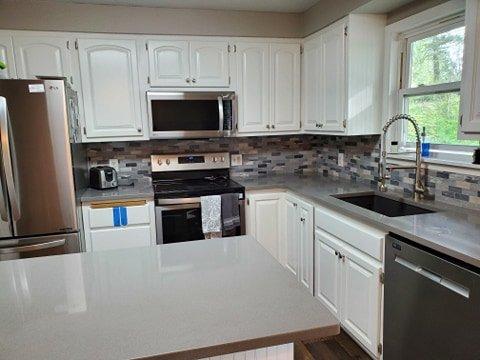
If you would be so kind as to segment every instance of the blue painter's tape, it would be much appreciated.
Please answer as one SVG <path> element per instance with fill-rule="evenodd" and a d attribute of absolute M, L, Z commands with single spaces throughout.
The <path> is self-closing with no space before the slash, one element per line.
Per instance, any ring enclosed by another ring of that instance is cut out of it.
<path fill-rule="evenodd" d="M 127 207 L 120 207 L 121 219 L 121 225 L 124 226 L 128 225 L 128 224 Z"/>
<path fill-rule="evenodd" d="M 121 226 L 121 217 L 120 208 L 118 207 L 113 207 L 113 225 L 116 227 Z"/>

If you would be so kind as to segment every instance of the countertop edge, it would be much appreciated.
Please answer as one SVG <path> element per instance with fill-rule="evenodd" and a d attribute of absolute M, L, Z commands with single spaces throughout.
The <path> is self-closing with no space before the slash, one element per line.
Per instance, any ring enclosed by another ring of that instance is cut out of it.
<path fill-rule="evenodd" d="M 338 335 L 340 332 L 340 323 L 323 327 L 304 330 L 282 334 L 259 338 L 243 340 L 236 342 L 221 344 L 203 348 L 186 350 L 172 353 L 136 358 L 138 360 L 186 360 L 207 358 L 222 355 L 268 347 L 292 343 L 299 341 L 304 341 Z"/>

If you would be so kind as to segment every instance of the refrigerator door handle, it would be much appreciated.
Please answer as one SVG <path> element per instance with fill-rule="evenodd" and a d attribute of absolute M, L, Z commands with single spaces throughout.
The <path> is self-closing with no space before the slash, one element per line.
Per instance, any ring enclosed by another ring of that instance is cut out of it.
<path fill-rule="evenodd" d="M 0 254 L 18 253 L 23 252 L 29 252 L 47 249 L 57 247 L 64 246 L 66 242 L 66 239 L 58 239 L 60 240 L 55 240 L 53 241 L 35 244 L 13 247 L 4 248 L 0 248 Z"/>
<path fill-rule="evenodd" d="M 11 158 L 9 134 L 8 111 L 7 103 L 5 97 L 0 97 L 0 130 L 1 150 L 1 154 L 4 168 L 7 187 L 11 208 L 13 221 L 16 221 L 20 219 L 20 208 L 13 175 L 13 170 Z"/>

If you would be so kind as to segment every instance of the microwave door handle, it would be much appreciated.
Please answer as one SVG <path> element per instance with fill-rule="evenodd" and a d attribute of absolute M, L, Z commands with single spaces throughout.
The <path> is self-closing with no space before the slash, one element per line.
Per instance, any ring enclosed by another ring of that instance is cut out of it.
<path fill-rule="evenodd" d="M 219 131 L 222 132 L 224 128 L 224 115 L 223 102 L 223 98 L 222 96 L 218 96 L 217 100 L 218 100 L 219 119 Z"/>
<path fill-rule="evenodd" d="M 13 169 L 10 150 L 8 110 L 6 98 L 0 96 L 0 129 L 1 151 L 2 160 L 4 168 L 8 194 L 9 196 L 13 220 L 16 221 L 20 219 L 20 210 L 13 174 Z"/>

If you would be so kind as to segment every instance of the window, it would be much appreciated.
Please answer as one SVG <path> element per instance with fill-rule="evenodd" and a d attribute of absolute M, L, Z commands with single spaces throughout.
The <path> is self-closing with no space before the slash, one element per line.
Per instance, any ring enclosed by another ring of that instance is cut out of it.
<path fill-rule="evenodd" d="M 460 86 L 461 82 L 465 28 L 463 17 L 456 17 L 452 19 L 441 21 L 419 29 L 403 34 L 405 40 L 401 63 L 400 100 L 401 111 L 411 115 L 418 121 L 421 130 L 425 127 L 427 138 L 430 143 L 440 145 L 433 148 L 442 149 L 442 144 L 452 152 L 452 145 L 463 145 L 462 150 L 466 150 L 465 146 L 478 145 L 477 141 L 457 139 L 460 108 Z M 415 141 L 415 135 L 413 127 L 404 125 L 401 130 L 402 142 L 406 148 L 412 148 Z"/>

